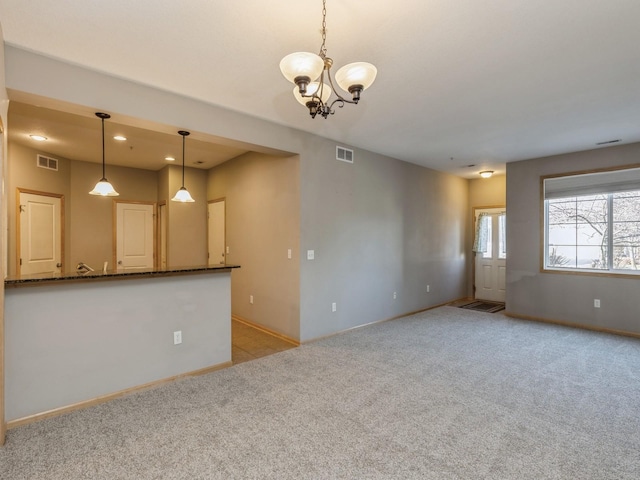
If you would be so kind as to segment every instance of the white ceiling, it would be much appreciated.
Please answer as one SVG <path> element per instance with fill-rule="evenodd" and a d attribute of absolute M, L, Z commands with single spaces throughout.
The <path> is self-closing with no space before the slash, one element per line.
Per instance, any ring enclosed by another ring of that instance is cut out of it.
<path fill-rule="evenodd" d="M 621 143 L 640 142 L 640 27 L 640 0 L 407 0 L 397 3 L 379 0 L 327 0 L 327 48 L 337 67 L 353 61 L 369 61 L 377 66 L 379 75 L 358 106 L 347 106 L 328 119 L 312 119 L 290 94 L 294 87 L 281 76 L 278 65 L 282 56 L 295 51 L 319 51 L 322 0 L 192 0 L 185 2 L 162 0 L 120 0 L 100 1 L 74 0 L 0 0 L 0 17 L 5 41 L 12 45 L 286 125 L 414 163 L 471 178 L 486 167 L 503 173 L 505 162 L 594 148 L 596 143 L 620 138 Z"/>

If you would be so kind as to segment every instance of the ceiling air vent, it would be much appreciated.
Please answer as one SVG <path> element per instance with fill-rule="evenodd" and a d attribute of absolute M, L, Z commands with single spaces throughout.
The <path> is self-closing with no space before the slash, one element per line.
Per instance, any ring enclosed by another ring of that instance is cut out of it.
<path fill-rule="evenodd" d="M 37 154 L 37 165 L 38 167 L 56 171 L 58 171 L 58 160 L 53 158 L 48 157 L 41 155 Z"/>
<path fill-rule="evenodd" d="M 336 146 L 336 159 L 342 161 L 353 164 L 354 160 L 354 151 L 340 146 Z"/>

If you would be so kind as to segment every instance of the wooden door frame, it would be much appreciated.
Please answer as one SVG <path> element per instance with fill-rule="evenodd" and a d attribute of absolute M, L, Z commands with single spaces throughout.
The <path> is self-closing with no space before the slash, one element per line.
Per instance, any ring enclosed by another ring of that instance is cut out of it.
<path fill-rule="evenodd" d="M 471 244 L 472 248 L 475 240 L 476 220 L 476 213 L 478 210 L 499 209 L 504 209 L 506 212 L 506 205 L 494 205 L 490 206 L 482 206 L 472 207 L 471 229 L 472 235 L 472 239 Z M 476 297 L 476 252 L 471 251 L 472 257 L 472 298 L 475 299 Z"/>
<path fill-rule="evenodd" d="M 161 252 L 161 229 L 165 230 L 164 231 L 165 243 L 168 247 L 168 236 L 169 232 L 167 228 L 168 220 L 168 209 L 166 200 L 162 200 L 156 204 L 154 216 L 155 237 L 154 242 L 155 248 L 156 250 L 154 255 L 156 268 L 157 269 L 161 268 L 161 260 L 160 256 Z M 165 220 L 164 224 L 160 224 L 160 219 L 159 210 L 161 206 L 165 208 Z M 169 264 L 168 260 L 169 250 L 170 249 L 166 248 L 166 259 L 167 265 Z"/>
<path fill-rule="evenodd" d="M 157 269 L 158 262 L 157 255 L 157 202 L 139 201 L 133 201 L 118 199 L 112 199 L 112 259 L 113 271 L 117 270 L 117 207 L 119 203 L 145 205 L 149 205 L 153 206 L 153 211 L 152 215 L 153 219 L 153 224 L 152 229 L 154 238 L 153 239 L 153 257 L 154 269 Z"/>
<path fill-rule="evenodd" d="M 60 259 L 61 267 L 61 272 L 65 272 L 65 214 L 64 195 L 50 192 L 46 192 L 17 187 L 16 190 L 16 260 L 16 274 L 20 276 L 21 240 L 21 225 L 20 196 L 22 193 L 55 198 L 60 198 L 60 241 L 61 255 Z"/>
<path fill-rule="evenodd" d="M 226 240 L 227 234 L 227 227 L 226 229 L 227 221 L 227 212 L 226 197 L 220 197 L 215 199 L 207 201 L 207 217 L 206 234 L 207 256 L 207 265 L 210 265 L 209 238 L 209 205 L 214 203 L 218 203 L 224 201 L 224 246 L 224 255 L 225 265 L 227 262 L 227 256 L 226 248 L 227 244 Z"/>

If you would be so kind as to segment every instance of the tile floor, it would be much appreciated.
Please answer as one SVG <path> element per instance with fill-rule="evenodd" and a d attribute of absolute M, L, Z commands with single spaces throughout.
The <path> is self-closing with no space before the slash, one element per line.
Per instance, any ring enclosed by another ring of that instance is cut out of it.
<path fill-rule="evenodd" d="M 240 322 L 232 319 L 232 360 L 233 364 L 241 363 L 297 347 L 295 345 Z"/>

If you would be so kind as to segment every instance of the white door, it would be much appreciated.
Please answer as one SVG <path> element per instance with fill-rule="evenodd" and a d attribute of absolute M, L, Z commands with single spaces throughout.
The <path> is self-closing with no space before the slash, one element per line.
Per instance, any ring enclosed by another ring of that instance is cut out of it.
<path fill-rule="evenodd" d="M 218 200 L 208 204 L 208 261 L 209 265 L 226 264 L 225 255 L 225 200 Z"/>
<path fill-rule="evenodd" d="M 506 276 L 506 239 L 505 224 L 506 217 L 505 208 L 500 209 L 482 209 L 476 210 L 476 225 L 481 213 L 488 214 L 484 224 L 487 230 L 487 243 L 485 252 L 476 252 L 475 263 L 475 299 L 501 302 L 505 302 Z"/>
<path fill-rule="evenodd" d="M 116 202 L 116 270 L 149 269 L 154 268 L 154 204 Z"/>
<path fill-rule="evenodd" d="M 62 273 L 62 198 L 58 196 L 53 196 L 20 192 L 19 197 L 19 254 L 18 259 L 20 275 L 28 275 L 39 274 L 50 276 Z"/>

